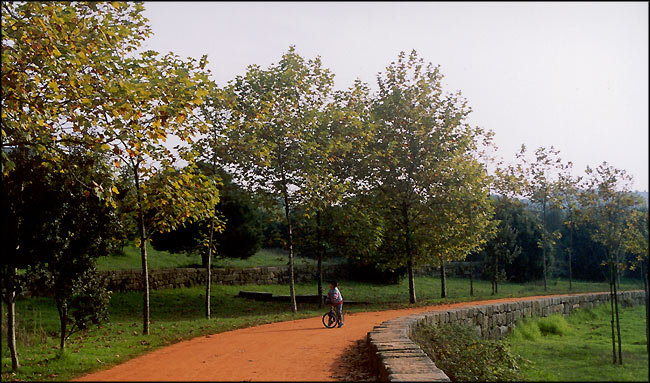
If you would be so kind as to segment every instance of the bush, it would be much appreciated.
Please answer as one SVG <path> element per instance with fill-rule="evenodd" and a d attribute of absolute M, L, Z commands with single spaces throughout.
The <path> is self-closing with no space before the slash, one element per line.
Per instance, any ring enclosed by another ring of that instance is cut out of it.
<path fill-rule="evenodd" d="M 562 315 L 554 315 L 548 317 L 537 319 L 537 325 L 542 335 L 546 336 L 551 334 L 554 335 L 565 335 L 570 331 L 570 327 Z"/>
<path fill-rule="evenodd" d="M 529 318 L 525 318 L 517 323 L 517 325 L 514 329 L 509 336 L 509 338 L 516 339 L 523 339 L 531 341 L 534 341 L 540 338 L 542 334 L 539 327 L 535 321 L 531 321 Z"/>
<path fill-rule="evenodd" d="M 452 381 L 520 381 L 522 376 L 518 365 L 525 361 L 517 355 L 513 355 L 507 343 L 499 341 L 481 339 L 476 330 L 470 327 L 452 324 L 441 326 L 423 326 L 418 328 L 413 339 L 436 364 L 439 368 L 445 372 Z"/>

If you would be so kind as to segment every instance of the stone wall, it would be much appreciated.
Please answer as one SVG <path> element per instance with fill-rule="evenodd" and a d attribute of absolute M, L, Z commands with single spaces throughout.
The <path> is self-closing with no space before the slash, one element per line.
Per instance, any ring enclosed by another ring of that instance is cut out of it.
<path fill-rule="evenodd" d="M 259 285 L 289 283 L 289 272 L 287 266 L 269 266 L 267 267 L 259 267 L 239 269 L 233 268 L 216 268 L 212 270 L 212 281 L 217 284 L 234 285 L 241 285 L 254 284 Z M 149 283 L 151 289 L 175 288 L 205 285 L 206 273 L 204 268 L 175 268 L 173 269 L 153 269 L 149 271 Z M 114 271 L 99 271 L 98 273 L 107 279 L 109 291 L 139 291 L 143 290 L 142 281 L 142 275 L 140 270 L 116 270 Z M 294 270 L 295 282 L 311 281 L 317 278 L 317 266 L 296 266 Z M 324 266 L 324 278 L 335 277 L 339 278 L 347 272 L 346 265 L 334 266 Z"/>
<path fill-rule="evenodd" d="M 462 261 L 445 262 L 446 276 L 470 276 L 470 263 Z M 440 268 L 436 265 L 425 265 L 416 268 L 414 271 L 415 275 L 425 276 L 440 276 Z M 473 262 L 473 270 L 474 277 L 478 279 L 483 267 L 483 262 Z"/>
<path fill-rule="evenodd" d="M 391 319 L 374 328 L 367 336 L 370 358 L 383 381 L 449 381 L 447 375 L 434 364 L 431 360 L 409 337 L 416 332 L 419 325 L 443 325 L 449 323 L 461 324 L 474 327 L 481 336 L 492 339 L 497 339 L 507 334 L 515 325 L 517 320 L 524 317 L 545 316 L 558 313 L 567 314 L 578 308 L 589 308 L 609 302 L 609 293 L 587 293 L 581 294 L 541 298 L 533 298 L 510 303 L 499 303 L 485 304 L 448 310 L 438 310 Z M 644 291 L 619 292 L 618 299 L 622 307 L 644 304 L 646 297 Z"/>
<path fill-rule="evenodd" d="M 212 268 L 212 281 L 217 284 L 234 285 L 252 285 L 285 284 L 289 282 L 289 275 L 288 266 L 267 266 L 263 267 L 243 268 Z M 206 277 L 204 268 L 171 268 L 167 269 L 149 269 L 149 279 L 150 289 L 178 288 L 205 285 Z M 97 272 L 108 281 L 108 289 L 112 291 L 143 291 L 141 270 L 134 269 L 130 270 L 102 270 Z M 347 264 L 324 265 L 324 279 L 351 279 L 353 272 Z M 318 274 L 316 265 L 302 265 L 294 267 L 295 282 L 305 282 L 317 279 Z M 447 270 L 447 276 L 462 275 L 468 275 L 468 262 L 449 262 Z M 432 266 L 424 266 L 416 269 L 416 275 L 439 276 L 439 268 Z M 36 295 L 51 295 L 51 291 L 44 287 L 31 286 L 23 292 L 22 296 L 31 296 L 30 290 L 34 290 Z M 478 269 L 476 263 L 474 269 Z"/>
<path fill-rule="evenodd" d="M 213 268 L 212 273 L 212 281 L 217 284 L 236 285 L 251 285 L 284 284 L 289 282 L 289 275 L 288 266 L 267 266 L 263 267 L 243 268 Z M 169 269 L 153 269 L 149 271 L 149 281 L 151 289 L 175 288 L 204 285 L 206 280 L 205 268 L 171 268 Z M 107 279 L 109 291 L 142 291 L 141 270 L 112 270 L 97 272 Z M 295 282 L 303 282 L 315 280 L 318 274 L 316 265 L 302 265 L 294 267 Z M 324 266 L 324 278 L 346 279 L 350 277 L 350 270 L 346 264 Z M 462 275 L 467 268 L 466 262 L 450 262 L 447 271 L 447 276 Z M 438 267 L 425 266 L 417 269 L 416 274 L 435 276 L 439 275 Z"/>

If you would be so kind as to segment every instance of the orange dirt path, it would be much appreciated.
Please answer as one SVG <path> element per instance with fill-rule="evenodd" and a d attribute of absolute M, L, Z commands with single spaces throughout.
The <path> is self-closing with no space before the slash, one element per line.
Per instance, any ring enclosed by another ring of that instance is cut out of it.
<path fill-rule="evenodd" d="M 328 329 L 323 326 L 320 317 L 268 324 L 199 337 L 156 350 L 111 368 L 83 376 L 75 381 L 334 381 L 333 375 L 337 370 L 340 356 L 346 349 L 365 337 L 377 325 L 392 318 L 434 310 L 500 302 L 510 302 L 539 298 L 535 297 L 510 298 L 421 307 L 377 312 L 345 313 L 345 327 Z"/>

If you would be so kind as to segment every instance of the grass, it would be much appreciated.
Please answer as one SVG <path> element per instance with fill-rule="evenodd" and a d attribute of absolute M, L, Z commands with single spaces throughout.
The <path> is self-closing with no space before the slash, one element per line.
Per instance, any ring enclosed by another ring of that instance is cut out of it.
<path fill-rule="evenodd" d="M 234 268 L 240 268 L 266 266 L 284 266 L 288 264 L 288 252 L 281 249 L 260 249 L 257 253 L 246 259 L 242 259 L 220 258 L 213 261 L 213 267 Z M 201 256 L 194 254 L 190 255 L 170 253 L 166 251 L 157 251 L 149 244 L 147 245 L 148 259 L 148 268 L 153 269 L 187 267 L 201 267 Z M 106 270 L 141 269 L 141 260 L 140 249 L 132 245 L 124 246 L 124 254 L 115 254 L 97 259 L 97 266 L 98 270 Z M 316 265 L 316 260 L 299 257 L 295 257 L 294 262 L 295 266 L 310 265 Z M 330 264 L 338 262 L 338 260 L 326 260 L 323 264 Z"/>
<path fill-rule="evenodd" d="M 22 366 L 14 376 L 10 370 L 11 364 L 5 337 L 2 337 L 2 381 L 18 380 L 53 381 L 68 380 L 92 371 L 106 368 L 147 352 L 186 339 L 265 323 L 321 316 L 325 309 L 319 309 L 316 304 L 299 304 L 299 313 L 291 314 L 288 303 L 276 302 L 260 302 L 235 297 L 240 290 L 264 291 L 285 295 L 289 292 L 288 285 L 262 285 L 229 286 L 214 284 L 212 288 L 211 302 L 212 320 L 204 319 L 204 287 L 157 290 L 151 290 L 151 314 L 150 335 L 142 336 L 142 296 L 140 292 L 114 293 L 110 305 L 110 322 L 103 325 L 72 336 L 63 355 L 59 355 L 57 334 L 58 326 L 57 311 L 52 299 L 42 297 L 22 299 L 17 302 L 18 354 Z M 469 280 L 460 278 L 448 278 L 448 297 L 441 300 L 439 277 L 416 277 L 415 283 L 418 300 L 417 306 L 464 301 L 545 294 L 541 283 L 521 284 L 500 284 L 499 295 L 492 296 L 489 281 L 474 281 L 474 297 L 469 297 Z M 346 300 L 371 302 L 366 305 L 348 305 L 345 312 L 373 311 L 408 307 L 408 281 L 404 278 L 398 285 L 380 285 L 342 280 L 339 286 Z M 608 291 L 608 286 L 603 283 L 573 282 L 573 292 Z M 547 294 L 568 293 L 568 281 L 559 280 L 549 284 Z M 296 294 L 312 294 L 317 291 L 316 281 L 296 284 Z M 641 281 L 622 281 L 622 290 L 642 289 Z M 2 331 L 6 331 L 6 310 L 3 310 Z"/>
<path fill-rule="evenodd" d="M 508 338 L 512 351 L 531 362 L 523 365 L 521 370 L 526 381 L 648 381 L 648 355 L 646 349 L 645 320 L 645 306 L 637 306 L 620 310 L 623 365 L 612 364 L 611 322 L 610 305 L 601 305 L 591 309 L 579 310 L 566 317 L 555 315 L 535 320 L 527 319 L 519 323 Z"/>
<path fill-rule="evenodd" d="M 188 267 L 201 264 L 201 255 L 190 255 L 170 253 L 166 251 L 156 251 L 148 242 L 147 246 L 148 264 L 149 269 L 167 268 Z M 111 270 L 134 269 L 141 269 L 141 258 L 140 249 L 132 245 L 128 245 L 124 247 L 124 254 L 115 254 L 98 258 L 96 264 L 98 270 Z"/>

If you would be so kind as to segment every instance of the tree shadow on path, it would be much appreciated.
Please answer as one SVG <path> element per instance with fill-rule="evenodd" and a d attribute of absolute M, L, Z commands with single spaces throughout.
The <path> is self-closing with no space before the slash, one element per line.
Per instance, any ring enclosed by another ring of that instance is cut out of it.
<path fill-rule="evenodd" d="M 372 369 L 369 356 L 368 346 L 365 339 L 357 341 L 346 349 L 339 360 L 334 363 L 334 372 L 331 377 L 339 381 L 353 381 L 362 382 L 379 381 L 377 372 Z"/>

